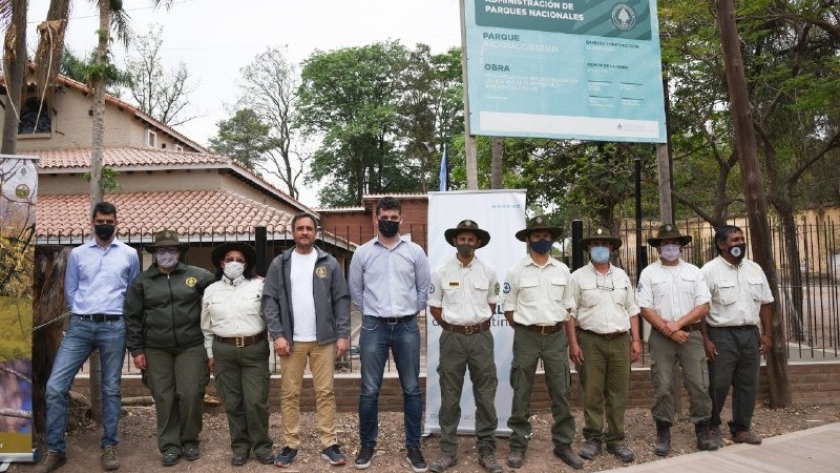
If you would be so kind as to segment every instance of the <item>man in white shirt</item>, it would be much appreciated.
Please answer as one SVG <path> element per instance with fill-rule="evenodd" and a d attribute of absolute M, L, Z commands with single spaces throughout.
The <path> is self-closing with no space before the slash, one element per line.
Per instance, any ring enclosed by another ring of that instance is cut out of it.
<path fill-rule="evenodd" d="M 495 398 L 498 381 L 494 355 L 494 340 L 491 331 L 491 319 L 495 311 L 500 289 L 495 270 L 477 258 L 474 251 L 489 244 L 490 235 L 471 220 L 463 220 L 454 228 L 447 229 L 444 234 L 447 243 L 457 248 L 456 255 L 433 273 L 428 302 L 431 314 L 441 327 L 439 373 L 441 397 L 441 405 L 439 413 L 441 455 L 428 469 L 435 473 L 439 473 L 456 464 L 458 445 L 457 430 L 461 415 L 460 401 L 466 369 L 469 368 L 476 408 L 475 426 L 479 455 L 479 464 L 490 473 L 499 473 L 503 471 L 495 457 L 495 432 L 498 422 L 495 406 Z"/>
<path fill-rule="evenodd" d="M 732 419 L 728 425 L 734 443 L 760 444 L 762 439 L 750 430 L 758 386 L 760 359 L 772 346 L 773 296 L 767 279 L 760 265 L 745 258 L 746 245 L 742 229 L 727 224 L 715 232 L 715 248 L 719 256 L 703 266 L 702 271 L 711 294 L 710 312 L 706 318 L 705 348 L 709 361 L 710 394 L 713 406 L 710 420 L 713 439 L 719 447 L 723 446 L 720 429 L 721 420 L 720 413 L 730 389 L 732 389 Z M 759 322 L 764 332 L 759 332 Z"/>
<path fill-rule="evenodd" d="M 299 405 L 303 374 L 308 362 L 311 370 L 316 401 L 317 422 L 322 449 L 320 456 L 334 466 L 345 465 L 346 459 L 339 448 L 335 422 L 334 361 L 345 354 L 349 348 L 350 326 L 350 299 L 348 287 L 342 270 L 335 258 L 315 246 L 318 228 L 314 217 L 304 212 L 294 216 L 290 224 L 295 246 L 275 258 L 270 265 L 264 285 L 263 308 L 269 333 L 273 341 L 275 353 L 281 358 L 281 406 L 284 448 L 275 456 L 274 464 L 280 467 L 288 467 L 297 455 L 301 442 L 299 423 Z"/>
<path fill-rule="evenodd" d="M 660 258 L 642 271 L 637 288 L 637 300 L 642 316 L 652 327 L 649 343 L 651 354 L 651 375 L 654 388 L 654 403 L 651 411 L 656 425 L 657 435 L 654 453 L 659 456 L 666 456 L 670 450 L 670 428 L 675 420 L 675 405 L 672 388 L 676 365 L 675 360 L 679 364 L 690 400 L 690 419 L 694 425 L 698 450 L 716 450 L 717 446 L 710 437 L 709 426 L 712 405 L 708 390 L 708 370 L 701 329 L 709 309 L 710 294 L 700 269 L 680 258 L 681 249 L 692 241 L 692 236 L 682 236 L 674 225 L 666 224 L 661 226 L 656 237 L 648 239 L 648 244 L 659 250 Z"/>

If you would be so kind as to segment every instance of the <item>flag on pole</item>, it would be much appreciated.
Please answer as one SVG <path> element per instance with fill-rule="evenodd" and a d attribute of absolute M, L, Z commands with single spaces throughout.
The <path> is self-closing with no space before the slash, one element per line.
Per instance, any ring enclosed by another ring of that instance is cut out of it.
<path fill-rule="evenodd" d="M 447 191 L 447 178 L 448 174 L 447 163 L 447 148 L 446 143 L 444 143 L 440 169 L 439 176 L 439 182 L 440 180 L 439 189 L 441 191 Z"/>

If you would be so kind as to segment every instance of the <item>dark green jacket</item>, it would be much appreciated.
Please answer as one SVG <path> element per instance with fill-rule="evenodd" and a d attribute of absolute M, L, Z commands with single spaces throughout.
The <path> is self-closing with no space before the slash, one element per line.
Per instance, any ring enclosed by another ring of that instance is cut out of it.
<path fill-rule="evenodd" d="M 180 263 L 169 275 L 160 272 L 155 263 L 137 277 L 126 292 L 124 310 L 126 325 L 126 345 L 132 356 L 140 355 L 148 348 L 179 350 L 203 344 L 204 338 L 200 325 L 203 292 L 205 288 L 215 281 L 214 275 L 205 269 Z"/>

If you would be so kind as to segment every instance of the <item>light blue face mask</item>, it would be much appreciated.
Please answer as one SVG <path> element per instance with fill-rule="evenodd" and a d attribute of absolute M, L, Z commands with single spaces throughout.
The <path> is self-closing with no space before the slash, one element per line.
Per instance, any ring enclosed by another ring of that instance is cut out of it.
<path fill-rule="evenodd" d="M 591 261 L 598 264 L 602 264 L 608 262 L 610 257 L 610 251 L 608 247 L 602 246 L 597 246 L 591 248 L 589 252 Z"/>

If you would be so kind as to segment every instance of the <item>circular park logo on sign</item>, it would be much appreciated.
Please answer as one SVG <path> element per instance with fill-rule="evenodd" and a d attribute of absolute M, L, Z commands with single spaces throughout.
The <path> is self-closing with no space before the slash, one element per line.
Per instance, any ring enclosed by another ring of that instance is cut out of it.
<path fill-rule="evenodd" d="M 631 6 L 625 3 L 618 3 L 612 8 L 611 17 L 612 22 L 617 29 L 624 31 L 628 31 L 634 28 L 636 24 L 636 13 Z"/>

